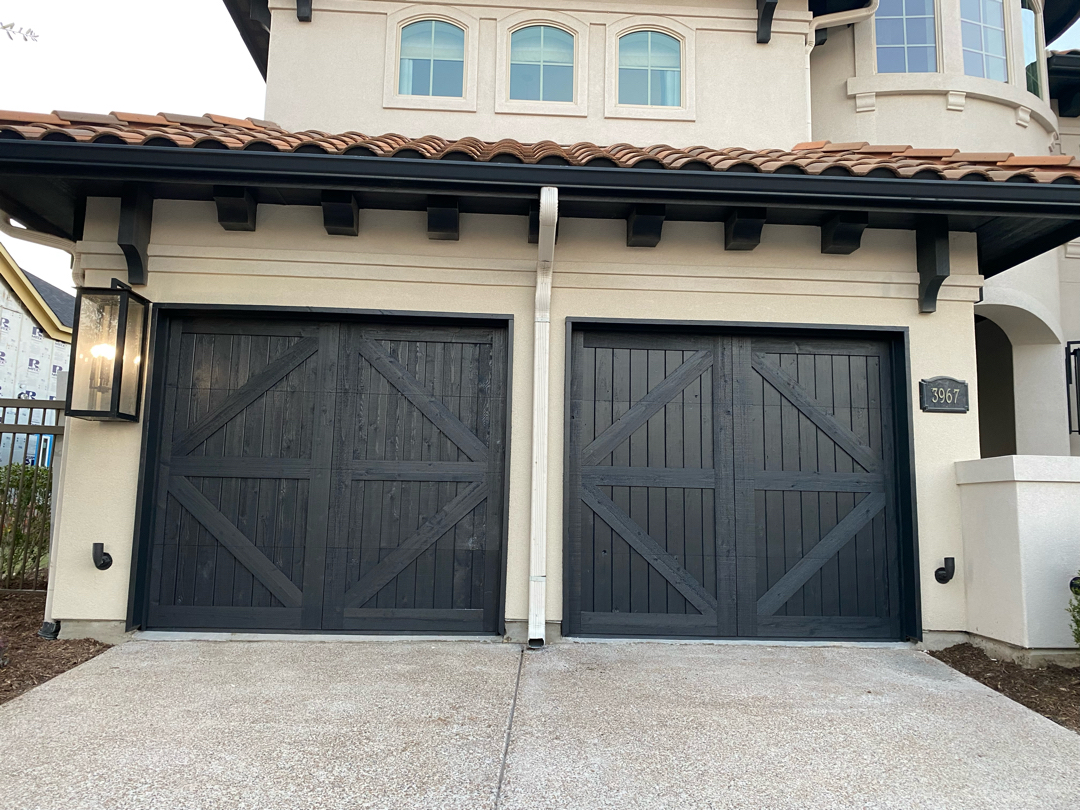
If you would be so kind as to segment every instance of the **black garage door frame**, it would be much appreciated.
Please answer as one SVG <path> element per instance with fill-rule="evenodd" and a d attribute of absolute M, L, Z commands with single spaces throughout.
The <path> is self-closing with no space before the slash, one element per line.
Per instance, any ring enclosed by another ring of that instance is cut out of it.
<path fill-rule="evenodd" d="M 643 333 L 726 334 L 735 337 L 799 337 L 808 338 L 869 339 L 887 342 L 892 369 L 892 400 L 895 418 L 896 497 L 900 537 L 899 560 L 900 626 L 904 638 L 917 641 L 922 639 L 921 597 L 918 552 L 919 548 L 913 430 L 913 403 L 910 358 L 910 337 L 908 327 L 727 321 L 693 321 L 567 317 L 565 326 L 563 532 L 563 610 L 562 631 L 565 636 L 586 637 L 593 634 L 572 631 L 570 624 L 573 574 L 572 558 L 571 517 L 574 494 L 570 453 L 572 445 L 572 358 L 575 330 L 624 332 L 629 329 Z M 616 634 L 602 633 L 606 638 Z"/>
<path fill-rule="evenodd" d="M 497 593 L 497 635 L 505 635 L 505 610 L 509 525 L 511 441 L 513 397 L 514 316 L 510 314 L 427 312 L 334 308 L 168 303 L 154 303 L 151 310 L 145 373 L 146 377 L 141 446 L 128 596 L 126 629 L 130 631 L 146 627 L 149 609 L 148 588 L 150 577 L 153 507 L 150 501 L 157 489 L 166 380 L 165 358 L 169 323 L 175 319 L 207 315 L 239 318 L 355 322 L 368 324 L 458 326 L 492 326 L 506 330 L 506 373 L 507 377 L 505 415 L 502 508 L 500 532 L 502 556 Z M 361 631 L 342 631 L 324 630 L 319 633 L 354 634 Z M 290 632 L 253 630 L 252 632 Z"/>

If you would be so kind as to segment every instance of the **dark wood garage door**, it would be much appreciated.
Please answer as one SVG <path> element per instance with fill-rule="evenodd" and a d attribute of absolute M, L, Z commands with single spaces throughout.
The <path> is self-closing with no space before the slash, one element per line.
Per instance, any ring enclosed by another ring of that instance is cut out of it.
<path fill-rule="evenodd" d="M 893 639 L 901 637 L 901 536 L 898 506 L 890 344 L 879 341 L 575 330 L 572 334 L 568 464 L 567 633 L 603 635 Z"/>
<path fill-rule="evenodd" d="M 146 624 L 149 628 L 368 631 L 497 632 L 502 586 L 504 461 L 507 360 L 506 330 L 491 327 L 370 324 L 211 318 L 177 318 L 166 322 L 165 383 L 157 415 L 160 446 L 154 486 Z"/>

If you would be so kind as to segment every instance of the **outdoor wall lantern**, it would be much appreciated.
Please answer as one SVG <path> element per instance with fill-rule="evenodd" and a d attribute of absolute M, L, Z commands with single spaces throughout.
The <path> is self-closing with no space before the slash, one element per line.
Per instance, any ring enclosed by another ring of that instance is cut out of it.
<path fill-rule="evenodd" d="M 78 290 L 75 306 L 74 340 L 72 347 L 72 366 L 68 385 L 66 415 L 95 421 L 138 421 L 142 389 L 142 369 L 149 308 L 149 301 L 134 293 L 128 285 L 114 279 L 111 288 L 82 288 Z"/>

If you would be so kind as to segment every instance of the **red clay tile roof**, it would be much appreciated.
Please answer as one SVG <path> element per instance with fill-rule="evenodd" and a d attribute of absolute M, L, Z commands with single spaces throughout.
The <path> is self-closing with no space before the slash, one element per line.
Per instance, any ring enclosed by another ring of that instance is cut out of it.
<path fill-rule="evenodd" d="M 144 115 L 116 112 L 107 115 L 57 111 L 47 114 L 0 111 L 0 139 L 13 139 L 288 152 L 305 152 L 427 159 L 671 169 L 943 179 L 1080 183 L 1080 159 L 1056 155 L 1018 156 L 1008 153 L 963 153 L 956 149 L 915 149 L 905 145 L 877 145 L 820 141 L 796 144 L 791 150 L 693 147 L 681 149 L 665 145 L 639 147 L 621 143 L 604 147 L 585 142 L 563 146 L 547 140 L 528 144 L 512 140 L 490 142 L 472 138 L 449 140 L 433 135 L 413 139 L 395 133 L 371 137 L 355 131 L 335 135 L 313 130 L 291 133 L 270 122 L 213 115 L 191 116 L 166 113 Z"/>

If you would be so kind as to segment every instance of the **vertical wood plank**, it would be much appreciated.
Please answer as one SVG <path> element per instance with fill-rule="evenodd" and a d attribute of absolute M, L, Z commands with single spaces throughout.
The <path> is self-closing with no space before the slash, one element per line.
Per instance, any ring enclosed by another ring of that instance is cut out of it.
<path fill-rule="evenodd" d="M 734 395 L 737 387 L 733 337 L 719 336 L 714 347 L 714 362 L 711 370 L 712 390 L 711 402 L 712 452 L 716 477 L 713 493 L 714 531 L 713 552 L 715 556 L 717 611 L 718 617 L 717 634 L 723 637 L 734 637 L 740 634 L 739 623 L 739 557 L 737 468 L 744 476 L 747 472 L 745 461 L 741 467 L 736 467 L 736 415 Z M 739 422 L 740 435 L 749 434 L 749 426 Z M 743 445 L 738 449 L 745 454 L 750 450 Z"/>
<path fill-rule="evenodd" d="M 760 390 L 760 379 L 752 369 L 752 347 L 750 338 L 732 338 L 733 431 L 735 448 L 734 462 L 735 527 L 737 567 L 737 622 L 739 636 L 755 636 L 757 632 L 757 574 L 755 502 L 752 463 L 753 432 L 751 423 L 752 413 L 752 389 L 756 384 Z"/>

